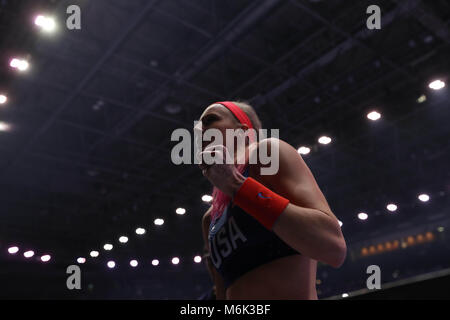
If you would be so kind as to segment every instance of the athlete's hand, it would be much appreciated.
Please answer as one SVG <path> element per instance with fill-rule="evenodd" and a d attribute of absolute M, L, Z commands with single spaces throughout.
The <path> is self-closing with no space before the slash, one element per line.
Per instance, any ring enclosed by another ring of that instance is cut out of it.
<path fill-rule="evenodd" d="M 199 155 L 202 162 L 199 166 L 204 176 L 216 187 L 232 198 L 245 180 L 245 177 L 237 170 L 227 149 L 224 145 L 213 145 L 205 148 Z"/>

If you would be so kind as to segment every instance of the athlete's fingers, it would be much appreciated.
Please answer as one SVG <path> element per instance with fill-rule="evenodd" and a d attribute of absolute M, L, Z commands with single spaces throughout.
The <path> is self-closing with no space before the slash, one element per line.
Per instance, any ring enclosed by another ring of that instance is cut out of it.
<path fill-rule="evenodd" d="M 229 162 L 227 161 L 232 161 L 232 158 L 229 151 L 227 147 L 223 145 L 212 145 L 214 146 L 209 146 L 202 152 L 212 152 L 212 156 L 218 155 L 216 156 L 221 160 L 223 161 L 219 162 L 220 163 L 227 163 Z M 230 165 L 231 163 L 231 162 L 229 163 Z"/>
<path fill-rule="evenodd" d="M 202 163 L 204 163 L 208 165 L 217 164 L 224 164 L 225 162 L 224 154 L 221 148 L 217 149 L 219 150 L 209 151 L 204 151 L 200 153 L 200 158 Z"/>

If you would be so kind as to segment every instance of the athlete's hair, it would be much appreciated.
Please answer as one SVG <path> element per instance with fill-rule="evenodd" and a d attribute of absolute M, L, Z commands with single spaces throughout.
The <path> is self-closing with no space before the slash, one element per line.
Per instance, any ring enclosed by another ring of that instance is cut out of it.
<path fill-rule="evenodd" d="M 253 127 L 257 132 L 257 134 L 260 129 L 262 129 L 262 124 L 255 110 L 248 102 L 244 101 L 236 100 L 238 101 L 231 101 L 240 108 L 249 118 L 252 123 Z"/>

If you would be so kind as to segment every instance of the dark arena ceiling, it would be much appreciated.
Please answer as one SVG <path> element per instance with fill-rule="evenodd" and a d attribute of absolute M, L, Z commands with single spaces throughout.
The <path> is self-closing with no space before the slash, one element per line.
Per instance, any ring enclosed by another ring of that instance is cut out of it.
<path fill-rule="evenodd" d="M 220 100 L 245 100 L 255 107 L 265 128 L 280 128 L 280 137 L 296 148 L 307 145 L 311 153 L 302 155 L 339 220 L 348 246 L 347 260 L 339 270 L 320 263 L 317 274 L 318 298 L 326 298 L 365 287 L 365 268 L 371 264 L 385 265 L 385 281 L 450 268 L 449 213 L 450 177 L 449 173 L 450 119 L 448 82 L 450 71 L 450 2 L 445 0 L 379 0 L 375 1 L 311 0 L 166 0 L 26 1 L 0 0 L 0 93 L 8 97 L 0 107 L 0 297 L 36 298 L 195 299 L 212 286 L 204 264 L 192 260 L 203 251 L 201 219 L 209 205 L 200 199 L 212 189 L 196 165 L 174 165 L 171 160 L 171 133 L 178 128 L 191 129 L 207 105 Z M 66 268 L 84 256 L 82 291 L 65 289 Z M 38 13 L 53 15 L 58 25 L 54 33 L 43 33 L 32 21 Z M 81 9 L 81 30 L 66 29 L 67 6 L 76 3 Z M 381 30 L 368 30 L 366 8 L 375 3 L 382 11 Z M 9 66 L 13 56 L 28 60 L 29 68 L 23 73 Z M 383 252 L 378 243 L 400 241 L 400 249 Z M 437 78 L 448 84 L 442 90 L 432 90 L 428 85 Z M 370 121 L 366 115 L 376 109 L 382 116 L 378 121 Z M 318 144 L 317 139 L 325 134 L 333 140 L 329 145 Z M 414 237 L 428 234 L 431 241 L 422 243 Z M 27 260 L 22 253 L 30 248 L 36 255 Z M 17 255 L 8 254 L 10 246 L 20 247 Z M 429 194 L 429 202 L 417 200 L 419 194 Z M 44 253 L 52 257 L 46 264 L 39 260 Z M 391 203 L 398 206 L 394 213 L 385 208 Z M 132 258 L 140 263 L 135 269 L 128 264 Z M 368 213 L 367 221 L 357 218 L 360 212 Z M 102 248 L 107 242 L 115 247 L 109 252 Z M 119 243 L 119 236 L 128 236 L 128 243 Z M 115 269 L 108 269 L 106 263 L 115 260 Z M 92 250 L 101 252 L 97 258 L 89 257 Z M 185 215 L 176 214 L 176 208 L 185 208 Z M 141 236 L 134 231 L 140 227 L 147 231 Z M 172 257 L 180 257 L 178 266 L 171 263 Z M 154 225 L 157 218 L 165 220 L 163 225 Z M 159 266 L 152 266 L 152 259 L 159 259 Z"/>

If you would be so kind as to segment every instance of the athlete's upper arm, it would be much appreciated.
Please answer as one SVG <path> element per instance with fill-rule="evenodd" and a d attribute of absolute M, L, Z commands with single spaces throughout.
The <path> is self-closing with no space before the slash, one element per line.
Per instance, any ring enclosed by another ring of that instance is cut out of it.
<path fill-rule="evenodd" d="M 269 150 L 273 151 L 271 144 L 275 142 L 279 142 L 279 171 L 274 175 L 263 175 L 259 177 L 262 183 L 269 187 L 273 188 L 274 191 L 287 198 L 294 204 L 303 207 L 319 210 L 331 216 L 334 216 L 327 202 L 314 177 L 310 170 L 302 158 L 292 146 L 281 140 L 270 138 L 259 142 L 268 144 Z"/>

